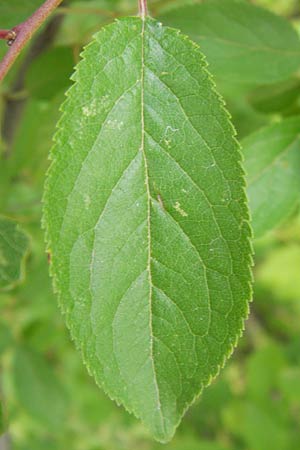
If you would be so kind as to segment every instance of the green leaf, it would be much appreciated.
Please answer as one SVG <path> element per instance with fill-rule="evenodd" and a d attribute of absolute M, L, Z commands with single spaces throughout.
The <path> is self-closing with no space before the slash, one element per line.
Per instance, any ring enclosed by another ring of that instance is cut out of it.
<path fill-rule="evenodd" d="M 299 202 L 300 182 L 299 172 L 300 168 L 300 116 L 286 119 L 279 123 L 273 124 L 254 133 L 247 137 L 242 141 L 242 145 L 245 158 L 245 166 L 248 177 L 248 194 L 250 202 L 250 208 L 252 216 L 252 224 L 256 238 L 260 237 L 267 232 L 280 224 L 293 210 Z"/>
<path fill-rule="evenodd" d="M 29 239 L 16 222 L 0 215 L 0 289 L 7 289 L 13 287 L 18 282 L 22 281 L 23 275 L 23 263 L 29 247 Z"/>
<path fill-rule="evenodd" d="M 297 33 L 286 20 L 273 14 L 266 10 L 248 3 L 235 0 L 214 0 L 200 4 L 183 7 L 169 11 L 159 18 L 168 25 L 177 27 L 201 45 L 201 49 L 207 57 L 211 72 L 218 77 L 232 82 L 262 84 L 272 83 L 286 79 L 300 67 L 300 42 Z"/>
<path fill-rule="evenodd" d="M 43 356 L 29 348 L 22 347 L 18 347 L 14 356 L 13 367 L 13 373 L 14 387 L 17 399 L 26 411 L 29 414 L 38 421 L 54 430 L 63 427 L 67 412 L 67 400 L 66 393 L 58 378 L 52 368 Z"/>
<path fill-rule="evenodd" d="M 165 441 L 171 438 L 187 407 L 218 372 L 233 349 L 242 330 L 250 296 L 250 254 L 248 213 L 245 201 L 243 173 L 240 164 L 240 154 L 228 116 L 214 88 L 198 47 L 187 38 L 151 19 L 127 18 L 102 29 L 85 51 L 74 78 L 76 82 L 69 92 L 52 155 L 53 161 L 48 177 L 45 196 L 45 222 L 55 284 L 68 325 L 90 371 L 98 382 L 112 398 L 140 417 L 158 440 Z"/>
<path fill-rule="evenodd" d="M 270 114 L 278 113 L 285 114 L 291 113 L 289 112 L 299 109 L 300 87 L 300 81 L 296 78 L 287 81 L 267 86 L 262 86 L 252 91 L 249 97 L 250 102 L 255 109 L 263 113 Z"/>

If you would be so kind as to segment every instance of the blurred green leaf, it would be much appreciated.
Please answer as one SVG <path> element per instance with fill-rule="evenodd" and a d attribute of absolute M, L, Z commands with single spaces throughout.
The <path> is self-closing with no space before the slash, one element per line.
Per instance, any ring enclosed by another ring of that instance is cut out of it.
<path fill-rule="evenodd" d="M 12 377 L 13 375 L 15 393 L 18 400 L 23 407 L 36 421 L 40 422 L 54 430 L 63 427 L 67 416 L 68 404 L 65 390 L 51 367 L 43 356 L 32 349 L 23 346 L 17 348 L 14 356 Z"/>
<path fill-rule="evenodd" d="M 71 84 L 70 77 L 73 71 L 74 59 L 72 50 L 68 47 L 54 47 L 44 53 L 38 58 L 33 61 L 28 70 L 26 76 L 25 85 L 31 95 L 36 98 L 44 100 L 50 100 L 58 95 L 60 92 L 65 90 Z"/>
<path fill-rule="evenodd" d="M 256 238 L 260 237 L 283 221 L 294 210 L 300 199 L 300 179 L 299 175 L 300 169 L 300 116 L 284 119 L 282 122 L 273 124 L 254 133 L 247 137 L 241 142 L 245 159 L 245 167 L 247 176 L 248 190 L 254 235 Z"/>
<path fill-rule="evenodd" d="M 0 289 L 11 289 L 16 283 L 21 282 L 24 276 L 24 260 L 29 248 L 29 237 L 23 232 L 18 223 L 0 215 Z"/>
<path fill-rule="evenodd" d="M 163 24 L 178 28 L 200 44 L 201 50 L 206 55 L 209 65 L 209 69 L 216 77 L 239 83 L 268 84 L 286 79 L 300 67 L 300 43 L 298 35 L 289 22 L 280 17 L 275 15 L 268 11 L 248 3 L 235 0 L 216 0 L 204 2 L 200 4 L 173 9 L 159 17 Z"/>
<path fill-rule="evenodd" d="M 274 408 L 272 414 L 263 410 L 253 402 L 244 400 L 234 402 L 224 411 L 224 419 L 227 426 L 235 436 L 239 437 L 244 442 L 245 448 L 253 450 L 276 450 L 291 449 L 291 437 L 290 430 L 284 426 L 284 425 L 277 416 L 277 412 Z"/>
<path fill-rule="evenodd" d="M 250 104 L 258 111 L 268 114 L 272 114 L 277 113 L 286 114 L 300 107 L 300 79 L 292 79 L 290 80 L 273 85 L 268 85 L 260 87 L 250 93 L 249 98 Z"/>

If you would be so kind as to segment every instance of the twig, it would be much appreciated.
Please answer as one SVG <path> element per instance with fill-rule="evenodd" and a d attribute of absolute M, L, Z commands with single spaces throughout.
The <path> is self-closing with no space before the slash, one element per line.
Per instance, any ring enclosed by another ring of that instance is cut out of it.
<path fill-rule="evenodd" d="M 148 14 L 147 1 L 148 0 L 139 0 L 139 13 L 142 18 L 143 18 Z"/>
<path fill-rule="evenodd" d="M 45 21 L 52 12 L 58 7 L 62 0 L 46 0 L 29 18 L 20 24 L 9 30 L 11 33 L 15 33 L 12 39 L 8 39 L 8 43 L 10 44 L 10 48 L 0 63 L 0 81 L 2 80 L 22 50 L 35 32 Z M 8 30 L 1 30 L 2 35 Z M 3 38 L 7 40 L 7 35 Z"/>
<path fill-rule="evenodd" d="M 14 41 L 16 37 L 16 35 L 15 31 L 11 30 L 0 30 L 0 39 L 6 40 L 9 44 L 10 41 Z"/>

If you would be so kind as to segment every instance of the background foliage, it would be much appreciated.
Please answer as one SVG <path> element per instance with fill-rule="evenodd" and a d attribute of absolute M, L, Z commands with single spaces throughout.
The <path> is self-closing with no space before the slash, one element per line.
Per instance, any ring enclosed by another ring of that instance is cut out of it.
<path fill-rule="evenodd" d="M 279 218 L 271 215 L 272 223 L 266 223 L 266 229 L 274 228 L 255 241 L 255 280 L 254 301 L 245 334 L 238 348 L 218 379 L 207 389 L 185 417 L 173 441 L 165 446 L 152 442 L 142 425 L 107 398 L 88 375 L 70 339 L 59 311 L 48 274 L 48 264 L 44 249 L 44 237 L 40 227 L 42 189 L 51 140 L 59 114 L 58 108 L 70 83 L 69 78 L 73 66 L 78 60 L 81 47 L 100 26 L 110 22 L 113 14 L 135 13 L 136 0 L 87 0 L 66 2 L 62 10 L 65 14 L 55 26 L 55 33 L 51 34 L 46 26 L 35 41 L 43 42 L 43 35 L 48 38 L 41 51 L 36 50 L 24 54 L 0 88 L 0 113 L 2 126 L 0 149 L 0 213 L 18 221 L 30 239 L 30 249 L 26 262 L 26 279 L 9 290 L 0 288 L 1 313 L 0 330 L 1 411 L 2 447 L 20 450 L 59 450 L 63 448 L 78 450 L 151 450 L 162 448 L 173 450 L 295 450 L 299 448 L 300 430 L 300 244 L 299 181 L 296 168 L 299 163 L 299 134 L 294 117 L 300 114 L 299 66 L 276 83 L 265 84 L 223 80 L 216 72 L 216 85 L 225 97 L 240 139 L 244 142 L 246 162 L 251 170 L 251 147 L 259 154 L 260 136 L 268 143 L 268 130 L 284 126 L 282 119 L 288 123 L 293 145 L 292 151 L 284 154 L 285 144 L 275 150 L 269 142 L 264 151 L 277 163 L 271 165 L 272 173 L 263 175 L 274 180 L 278 163 L 285 168 L 287 157 L 291 158 L 296 180 L 288 185 L 289 205 Z M 0 3 L 0 27 L 8 27 L 22 20 L 42 2 L 12 0 Z M 300 4 L 295 0 L 258 0 L 253 2 L 287 18 L 299 30 Z M 183 1 L 151 1 L 153 16 L 172 15 L 172 8 Z M 266 207 L 279 197 L 276 193 L 265 198 Z M 279 181 L 277 185 L 280 194 L 288 187 Z M 5 44 L 1 42 L 0 55 L 5 53 Z M 207 59 L 214 57 L 207 49 Z M 263 126 L 268 127 L 263 131 L 257 131 Z"/>

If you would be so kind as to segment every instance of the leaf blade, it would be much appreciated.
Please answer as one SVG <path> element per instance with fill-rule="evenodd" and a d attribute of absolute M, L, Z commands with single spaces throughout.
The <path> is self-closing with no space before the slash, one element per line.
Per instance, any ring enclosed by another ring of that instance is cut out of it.
<path fill-rule="evenodd" d="M 49 248 L 52 254 L 52 268 L 63 311 L 67 314 L 67 322 L 90 370 L 109 395 L 143 420 L 158 440 L 165 441 L 170 439 L 186 408 L 217 372 L 232 349 L 241 331 L 248 308 L 250 293 L 250 253 L 248 215 L 243 188 L 243 174 L 239 162 L 240 156 L 227 115 L 214 91 L 201 54 L 196 46 L 186 38 L 150 19 L 131 18 L 122 20 L 102 30 L 87 49 L 75 75 L 76 83 L 70 90 L 53 153 L 54 160 L 48 176 L 45 198 L 45 211 Z M 243 254 L 243 259 L 237 275 L 236 254 Z M 222 314 L 228 313 L 228 324 L 222 320 Z M 213 300 L 219 308 L 209 305 Z M 89 131 L 83 136 L 82 127 Z M 237 182 L 229 182 L 232 176 Z"/>

